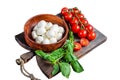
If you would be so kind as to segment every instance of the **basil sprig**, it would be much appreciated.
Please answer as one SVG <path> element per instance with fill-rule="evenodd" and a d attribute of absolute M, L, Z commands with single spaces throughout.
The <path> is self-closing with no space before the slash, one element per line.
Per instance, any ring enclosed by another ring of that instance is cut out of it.
<path fill-rule="evenodd" d="M 72 67 L 73 71 L 77 72 L 78 73 L 79 73 L 85 70 L 83 68 L 81 65 L 78 61 L 77 57 L 73 54 L 74 43 L 74 39 L 73 32 L 71 31 L 69 31 L 69 35 L 68 39 L 63 47 L 59 48 L 55 50 L 49 54 L 46 53 L 41 50 L 36 50 L 35 53 L 42 58 L 49 61 L 52 65 L 53 63 L 53 70 L 51 74 L 54 76 L 55 75 L 60 71 L 64 77 L 65 76 L 66 78 L 70 78 L 69 77 L 71 71 L 70 64 Z"/>

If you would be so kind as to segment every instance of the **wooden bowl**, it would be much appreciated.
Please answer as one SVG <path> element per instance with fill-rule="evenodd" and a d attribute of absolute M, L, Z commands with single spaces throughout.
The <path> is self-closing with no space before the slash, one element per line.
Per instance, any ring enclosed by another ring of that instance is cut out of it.
<path fill-rule="evenodd" d="M 67 38 L 68 32 L 68 27 L 64 20 L 63 20 L 57 16 L 50 14 L 39 14 L 41 15 L 37 15 L 31 18 L 25 23 L 24 28 L 24 37 L 26 41 L 27 44 L 34 50 L 42 50 L 46 52 L 50 52 L 62 46 L 65 42 Z M 60 39 L 57 43 L 47 44 L 39 44 L 35 42 L 31 35 L 31 33 L 33 29 L 34 26 L 38 24 L 37 23 L 41 20 L 44 20 L 48 22 L 52 22 L 53 24 L 57 24 L 63 27 L 65 31 L 63 35 L 62 39 Z"/>

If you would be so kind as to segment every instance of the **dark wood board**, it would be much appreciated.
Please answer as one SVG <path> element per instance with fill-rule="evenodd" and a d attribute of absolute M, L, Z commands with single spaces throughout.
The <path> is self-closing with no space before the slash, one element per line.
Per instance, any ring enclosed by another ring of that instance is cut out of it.
<path fill-rule="evenodd" d="M 94 29 L 97 35 L 96 39 L 90 42 L 89 46 L 85 47 L 83 47 L 80 51 L 74 52 L 74 55 L 78 58 L 80 58 L 86 54 L 90 51 L 92 50 L 107 40 L 107 37 L 99 31 L 96 29 Z M 39 67 L 42 71 L 48 78 L 52 78 L 53 76 L 52 77 L 51 73 L 53 69 L 53 65 L 52 65 L 48 63 L 44 60 L 38 56 L 36 56 L 36 59 Z M 15 36 L 16 41 L 24 48 L 32 52 L 30 53 L 29 54 L 29 55 L 25 54 L 24 56 L 23 55 L 20 57 L 24 58 L 24 59 L 27 63 L 28 59 L 29 58 L 24 57 L 25 56 L 29 56 L 31 54 L 31 55 L 34 54 L 33 50 L 29 47 L 25 41 L 24 37 L 24 33 L 23 32 Z M 76 36 L 75 39 L 76 40 L 77 40 Z M 30 58 L 31 60 L 31 57 Z"/>
<path fill-rule="evenodd" d="M 86 54 L 101 44 L 107 40 L 107 37 L 99 31 L 98 30 L 94 28 L 94 32 L 95 30 L 97 37 L 96 35 L 96 39 L 90 42 L 89 46 L 85 47 L 83 47 L 80 51 L 74 52 L 74 55 L 79 59 Z M 20 56 L 24 61 L 25 63 L 29 61 L 31 59 L 32 59 L 33 56 L 35 56 L 34 50 L 31 49 L 27 44 L 24 38 L 24 32 L 21 33 L 15 36 L 16 41 L 24 48 L 30 51 L 30 52 L 23 54 Z M 52 77 L 51 73 L 53 69 L 53 65 L 52 65 L 43 59 L 36 55 L 36 57 L 37 63 L 42 72 L 49 78 L 52 78 L 53 76 Z M 80 39 L 77 37 L 75 37 L 75 41 L 78 41 Z M 61 17 L 60 13 L 59 15 L 58 13 L 57 16 Z"/>

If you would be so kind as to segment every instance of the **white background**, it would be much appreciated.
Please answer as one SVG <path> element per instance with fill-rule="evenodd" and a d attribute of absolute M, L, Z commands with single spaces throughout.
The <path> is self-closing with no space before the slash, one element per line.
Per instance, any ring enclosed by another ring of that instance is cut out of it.
<path fill-rule="evenodd" d="M 120 11 L 119 7 L 120 3 L 119 0 L 68 0 L 1 0 L 0 3 L 0 79 L 3 80 L 29 80 L 29 79 L 23 76 L 20 71 L 18 65 L 16 65 L 15 60 L 20 57 L 19 56 L 28 51 L 23 48 L 15 41 L 14 36 L 19 33 L 23 32 L 23 28 L 26 21 L 31 17 L 35 15 L 40 14 L 46 13 L 55 14 L 59 13 L 61 9 L 65 6 L 69 8 L 75 7 L 75 6 L 79 8 L 91 24 L 101 32 L 107 36 L 107 41 L 93 50 L 88 54 L 79 60 L 79 61 L 82 65 L 83 66 L 85 71 L 79 74 L 72 71 L 70 76 L 69 79 L 64 78 L 60 73 L 56 76 L 49 80 L 120 80 L 120 45 L 120 27 Z M 38 67 L 36 61 L 35 56 L 32 60 L 25 65 L 28 71 L 32 72 L 37 77 L 43 80 L 48 80 L 48 79 L 41 71 Z"/>

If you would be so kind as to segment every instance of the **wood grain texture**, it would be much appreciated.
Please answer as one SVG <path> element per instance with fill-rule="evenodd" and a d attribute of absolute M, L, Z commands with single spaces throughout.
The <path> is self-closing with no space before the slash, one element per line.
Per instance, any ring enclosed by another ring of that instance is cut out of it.
<path fill-rule="evenodd" d="M 35 53 L 32 51 L 25 53 L 20 56 L 20 57 L 24 62 L 25 63 L 26 63 L 30 60 L 35 56 Z"/>

